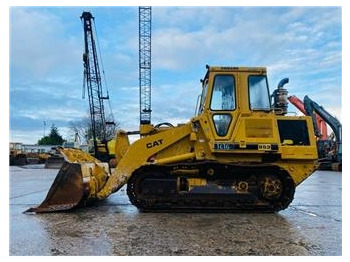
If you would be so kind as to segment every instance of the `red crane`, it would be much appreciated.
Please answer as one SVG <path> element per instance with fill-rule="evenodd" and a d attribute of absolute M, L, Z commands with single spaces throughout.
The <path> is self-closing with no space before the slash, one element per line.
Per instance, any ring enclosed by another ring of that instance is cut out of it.
<path fill-rule="evenodd" d="M 322 140 L 327 140 L 328 138 L 327 124 L 326 123 L 317 113 L 316 116 L 316 120 L 318 129 L 320 134 L 319 139 Z M 303 101 L 301 100 L 297 97 L 293 95 L 294 96 L 289 96 L 288 99 L 293 105 L 305 115 L 307 115 L 306 110 L 305 110 Z"/>

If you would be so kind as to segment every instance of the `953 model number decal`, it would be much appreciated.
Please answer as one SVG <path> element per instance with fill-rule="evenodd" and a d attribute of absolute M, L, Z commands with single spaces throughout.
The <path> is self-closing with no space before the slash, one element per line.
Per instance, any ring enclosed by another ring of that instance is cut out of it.
<path fill-rule="evenodd" d="M 269 151 L 277 151 L 278 149 L 278 145 L 276 144 L 246 144 L 245 147 L 240 147 L 238 143 L 214 143 L 214 150 L 250 150 Z"/>

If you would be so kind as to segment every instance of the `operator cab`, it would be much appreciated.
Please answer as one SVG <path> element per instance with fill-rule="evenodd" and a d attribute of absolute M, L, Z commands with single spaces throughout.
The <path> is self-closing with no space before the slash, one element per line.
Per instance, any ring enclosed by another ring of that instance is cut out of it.
<path fill-rule="evenodd" d="M 198 105 L 197 116 L 204 113 L 209 114 L 215 128 L 216 133 L 219 138 L 223 138 L 231 134 L 239 113 L 252 113 L 253 111 L 272 112 L 271 101 L 266 73 L 266 68 L 254 67 L 250 68 L 244 67 L 211 67 L 207 66 L 208 70 L 202 82 L 202 94 Z"/>

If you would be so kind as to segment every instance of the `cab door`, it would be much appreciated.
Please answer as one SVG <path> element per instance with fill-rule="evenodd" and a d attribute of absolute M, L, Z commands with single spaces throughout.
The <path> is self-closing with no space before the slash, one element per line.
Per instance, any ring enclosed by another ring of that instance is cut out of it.
<path fill-rule="evenodd" d="M 231 72 L 229 73 L 221 73 L 221 72 L 214 75 L 213 74 L 212 85 L 209 108 L 210 116 L 210 121 L 212 124 L 212 130 L 214 134 L 215 140 L 229 140 L 231 137 L 234 125 L 237 120 L 237 115 L 236 111 L 237 107 L 237 78 L 235 74 Z"/>

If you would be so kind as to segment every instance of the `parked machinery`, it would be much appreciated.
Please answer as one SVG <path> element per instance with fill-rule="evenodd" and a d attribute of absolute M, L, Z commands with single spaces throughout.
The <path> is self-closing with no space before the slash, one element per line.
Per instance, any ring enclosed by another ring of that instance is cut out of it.
<path fill-rule="evenodd" d="M 312 116 L 314 126 L 315 130 L 315 135 L 320 135 L 317 126 L 317 120 L 315 115 L 316 113 L 330 126 L 332 130 L 334 135 L 334 139 L 329 139 L 329 144 L 323 143 L 319 143 L 319 148 L 324 148 L 328 146 L 329 150 L 324 152 L 324 158 L 320 159 L 320 165 L 322 169 L 329 169 L 337 171 L 342 171 L 342 126 L 339 120 L 333 116 L 321 106 L 307 96 L 304 96 L 304 104 L 307 115 Z"/>
<path fill-rule="evenodd" d="M 289 96 L 288 100 L 301 111 L 304 115 L 308 115 L 312 117 L 314 126 L 315 134 L 317 138 L 317 142 L 319 163 L 319 170 L 327 170 L 342 171 L 342 126 L 339 120 L 334 117 L 321 106 L 307 96 L 306 95 L 303 102 L 295 96 Z M 332 128 L 333 134 L 328 137 L 327 124 Z"/>
<path fill-rule="evenodd" d="M 147 124 L 147 128 L 140 127 L 141 138 L 132 144 L 129 143 L 128 135 L 135 132 L 118 131 L 116 135 L 116 169 L 110 173 L 107 164 L 103 163 L 79 150 L 71 149 L 62 150 L 66 161 L 57 176 L 46 198 L 40 206 L 28 210 L 28 212 L 45 212 L 66 210 L 87 204 L 92 201 L 104 199 L 127 184 L 127 193 L 132 204 L 145 211 L 163 210 L 168 211 L 200 210 L 274 212 L 287 208 L 292 201 L 296 187 L 314 172 L 317 166 L 317 150 L 312 118 L 308 116 L 288 116 L 276 100 L 272 108 L 267 78 L 266 67 L 253 67 L 207 66 L 207 71 L 202 81 L 202 93 L 195 116 L 186 123 L 176 126 Z"/>
<path fill-rule="evenodd" d="M 22 150 L 22 143 L 9 142 L 9 165 L 11 166 L 16 165 L 20 166 L 28 164 L 27 163 L 27 157 L 26 153 Z"/>

